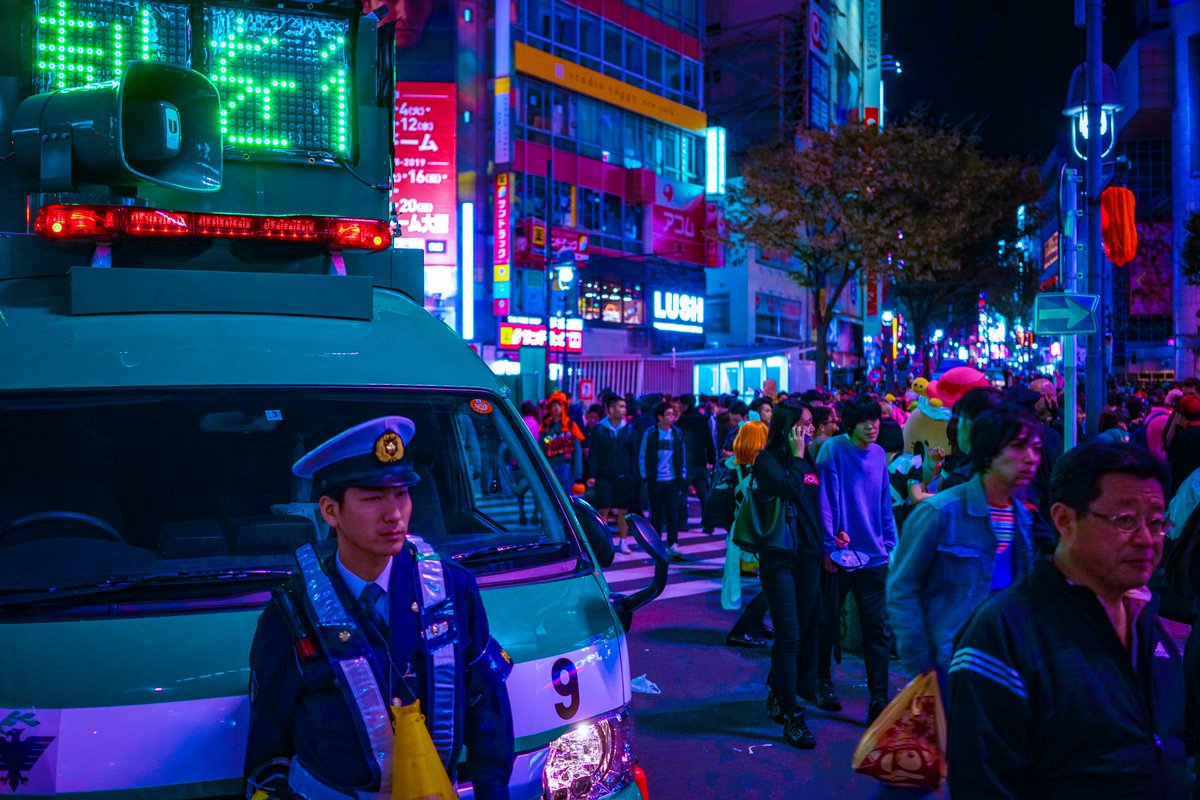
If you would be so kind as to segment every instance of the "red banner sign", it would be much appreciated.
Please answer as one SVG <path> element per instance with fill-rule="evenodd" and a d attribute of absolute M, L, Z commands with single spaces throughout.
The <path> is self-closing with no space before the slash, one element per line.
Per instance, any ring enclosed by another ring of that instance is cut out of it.
<path fill-rule="evenodd" d="M 453 83 L 401 82 L 396 84 L 392 205 L 397 222 L 398 246 L 423 250 L 426 266 L 457 266 L 456 89 Z"/>
<path fill-rule="evenodd" d="M 531 219 L 521 220 L 516 234 L 516 260 L 524 266 L 543 267 L 545 263 L 546 245 L 546 229 L 544 223 Z M 587 234 L 564 228 L 554 227 L 551 231 L 550 251 L 555 260 L 565 249 L 573 254 L 576 262 L 582 264 L 588 261 L 589 238 Z"/>
<path fill-rule="evenodd" d="M 705 266 L 712 268 L 725 268 L 725 245 L 728 233 L 723 207 L 718 202 L 707 202 L 705 206 L 706 210 L 706 232 L 705 239 L 706 259 Z"/>
<path fill-rule="evenodd" d="M 651 252 L 661 254 L 677 260 L 703 265 L 707 263 L 708 255 L 704 232 L 706 225 L 706 207 L 703 187 L 657 176 L 655 203 L 646 205 L 644 228 L 644 244 Z"/>

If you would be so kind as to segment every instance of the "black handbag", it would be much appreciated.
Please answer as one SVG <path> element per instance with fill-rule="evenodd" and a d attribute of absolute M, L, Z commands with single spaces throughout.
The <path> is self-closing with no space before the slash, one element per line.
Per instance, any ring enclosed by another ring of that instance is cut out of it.
<path fill-rule="evenodd" d="M 719 528 L 729 530 L 733 522 L 736 503 L 735 498 L 735 482 L 736 472 L 726 469 L 710 491 L 703 505 L 701 523 L 703 529 L 708 530 Z"/>
<path fill-rule="evenodd" d="M 765 498 L 757 491 L 757 481 L 752 477 L 742 502 L 738 507 L 731 530 L 731 535 L 734 543 L 743 550 L 752 553 L 759 553 L 763 542 L 776 537 L 786 523 L 786 511 L 784 501 L 779 497 Z"/>

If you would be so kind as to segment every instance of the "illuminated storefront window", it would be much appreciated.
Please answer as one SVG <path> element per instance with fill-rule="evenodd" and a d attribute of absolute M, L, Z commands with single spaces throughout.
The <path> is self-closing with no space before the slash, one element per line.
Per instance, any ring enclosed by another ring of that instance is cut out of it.
<path fill-rule="evenodd" d="M 645 306 L 642 286 L 638 283 L 614 281 L 603 279 L 590 279 L 581 281 L 580 292 L 580 314 L 583 319 L 607 323 L 629 325 L 645 325 Z"/>

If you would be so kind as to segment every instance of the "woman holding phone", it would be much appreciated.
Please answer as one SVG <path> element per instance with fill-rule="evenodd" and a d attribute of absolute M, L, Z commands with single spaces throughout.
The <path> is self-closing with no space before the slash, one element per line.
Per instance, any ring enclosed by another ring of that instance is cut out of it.
<path fill-rule="evenodd" d="M 821 559 L 823 555 L 818 473 L 807 452 L 815 431 L 811 408 L 797 401 L 789 400 L 774 408 L 766 444 L 755 460 L 753 469 L 760 498 L 778 498 L 784 501 L 785 523 L 777 535 L 763 542 L 760 557 L 760 578 L 775 630 L 767 706 L 772 718 L 784 725 L 784 741 L 797 748 L 815 748 L 815 738 L 805 722 L 805 708 L 797 702 L 799 697 L 811 702 L 816 698 Z"/>

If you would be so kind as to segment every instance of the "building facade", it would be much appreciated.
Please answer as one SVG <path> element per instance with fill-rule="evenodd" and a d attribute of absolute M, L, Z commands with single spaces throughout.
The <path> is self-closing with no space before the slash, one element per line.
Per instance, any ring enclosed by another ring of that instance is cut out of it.
<path fill-rule="evenodd" d="M 829 129 L 839 125 L 880 124 L 880 58 L 881 37 L 880 0 L 775 0 L 747 5 L 708 0 L 708 45 L 706 65 L 709 122 L 726 130 L 730 181 L 734 181 L 740 164 L 756 146 L 796 141 L 806 129 Z M 724 268 L 708 272 L 708 351 L 700 359 L 698 391 L 716 388 L 750 394 L 762 387 L 760 360 L 784 357 L 788 370 L 778 387 L 798 391 L 813 386 L 813 295 L 789 276 L 790 263 L 749 244 L 729 248 Z M 829 333 L 831 383 L 850 382 L 864 377 L 863 341 L 867 307 L 864 287 L 854 284 L 839 299 Z M 878 295 L 873 319 L 878 327 Z"/>
<path fill-rule="evenodd" d="M 486 87 L 493 97 L 486 174 L 477 187 L 478 219 L 474 341 L 500 374 L 547 373 L 585 396 L 608 387 L 622 391 L 691 390 L 690 379 L 664 386 L 619 368 L 632 358 L 652 359 L 703 346 L 705 271 L 709 256 L 704 180 L 703 9 L 697 0 L 522 0 L 497 10 L 492 29 L 492 71 Z M 545 320 L 551 319 L 549 369 L 534 350 L 546 349 Z"/>
<path fill-rule="evenodd" d="M 1200 375 L 1200 291 L 1189 285 L 1183 272 L 1181 256 L 1186 236 L 1186 223 L 1191 215 L 1200 211 L 1200 119 L 1200 99 L 1196 96 L 1200 89 L 1200 0 L 1172 2 L 1168 11 L 1159 8 L 1160 2 L 1145 10 L 1148 23 L 1169 14 L 1173 87 L 1171 110 L 1171 255 L 1172 290 L 1171 294 L 1173 366 L 1178 377 Z"/>

